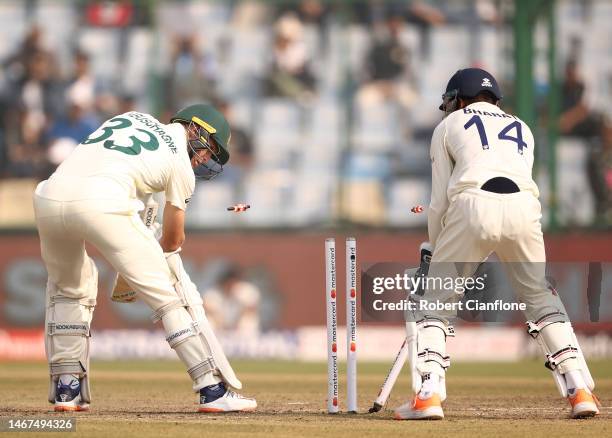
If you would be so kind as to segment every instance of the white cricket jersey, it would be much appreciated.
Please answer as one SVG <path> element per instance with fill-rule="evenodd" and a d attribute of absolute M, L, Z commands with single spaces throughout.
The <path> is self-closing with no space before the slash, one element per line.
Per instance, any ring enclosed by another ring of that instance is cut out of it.
<path fill-rule="evenodd" d="M 195 178 L 188 154 L 184 127 L 177 123 L 164 125 L 150 115 L 133 111 L 112 118 L 105 122 L 73 151 L 71 155 L 60 165 L 39 194 L 47 198 L 63 201 L 93 199 L 133 200 L 151 193 L 165 192 L 166 200 L 184 211 L 195 189 Z"/>
<path fill-rule="evenodd" d="M 486 102 L 477 102 L 450 114 L 439 123 L 433 133 L 430 152 L 432 164 L 432 189 L 428 223 L 430 243 L 434 244 L 441 229 L 441 222 L 450 202 L 458 194 L 467 189 L 480 188 L 489 179 L 497 177 L 506 177 L 515 182 L 521 191 L 530 191 L 537 198 L 539 194 L 538 188 L 532 177 L 532 169 L 534 158 L 534 140 L 530 129 L 524 122 L 514 115 L 507 114 L 497 106 Z"/>

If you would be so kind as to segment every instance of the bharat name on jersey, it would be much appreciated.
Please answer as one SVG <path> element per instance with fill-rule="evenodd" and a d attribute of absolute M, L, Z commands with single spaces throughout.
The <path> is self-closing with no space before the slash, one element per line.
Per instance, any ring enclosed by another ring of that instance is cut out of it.
<path fill-rule="evenodd" d="M 432 139 L 431 156 L 434 173 L 437 166 L 449 166 L 451 171 L 447 183 L 445 194 L 449 202 L 457 194 L 467 189 L 480 187 L 488 180 L 495 177 L 506 177 L 515 182 L 521 191 L 531 191 L 535 197 L 539 196 L 538 188 L 532 177 L 532 170 L 534 159 L 534 140 L 530 128 L 518 117 L 506 113 L 495 105 L 485 102 L 476 102 L 447 116 L 436 128 Z"/>
<path fill-rule="evenodd" d="M 105 122 L 75 149 L 71 155 L 62 163 L 51 177 L 50 181 L 81 181 L 81 188 L 70 189 L 72 200 L 76 196 L 86 199 L 135 199 L 150 193 L 165 192 L 166 200 L 183 211 L 195 188 L 195 178 L 187 150 L 185 130 L 179 123 L 164 125 L 149 114 L 132 111 L 113 117 Z"/>

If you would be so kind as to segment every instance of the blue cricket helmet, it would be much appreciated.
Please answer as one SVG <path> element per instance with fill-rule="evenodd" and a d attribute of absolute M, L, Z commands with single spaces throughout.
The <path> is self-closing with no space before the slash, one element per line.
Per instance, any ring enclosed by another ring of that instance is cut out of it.
<path fill-rule="evenodd" d="M 488 92 L 494 96 L 498 101 L 503 98 L 500 87 L 494 77 L 488 72 L 479 68 L 465 68 L 457 71 L 450 79 L 447 85 L 443 98 L 465 97 L 469 98 L 474 97 L 481 92 Z M 444 111 L 444 103 L 440 105 L 439 109 Z"/>

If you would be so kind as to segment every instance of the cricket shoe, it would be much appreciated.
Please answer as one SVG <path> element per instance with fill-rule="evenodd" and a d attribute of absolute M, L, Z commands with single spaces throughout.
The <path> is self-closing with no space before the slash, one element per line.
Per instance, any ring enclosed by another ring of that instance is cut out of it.
<path fill-rule="evenodd" d="M 61 375 L 58 380 L 56 390 L 56 394 L 54 406 L 54 411 L 85 411 L 89 410 L 89 404 L 82 401 L 81 396 L 81 390 L 80 381 L 78 377 L 73 375 Z"/>
<path fill-rule="evenodd" d="M 226 388 L 225 383 L 222 382 L 217 384 L 208 386 L 200 390 L 200 402 L 198 411 L 206 413 L 241 412 L 252 411 L 256 409 L 257 404 L 255 399 L 245 397 L 231 390 Z"/>
<path fill-rule="evenodd" d="M 406 403 L 398 407 L 394 412 L 394 418 L 397 420 L 434 420 L 443 419 L 444 416 L 441 404 L 440 395 L 437 393 L 426 391 L 420 391 L 411 402 Z"/>
<path fill-rule="evenodd" d="M 568 399 L 572 408 L 571 417 L 575 419 L 580 418 L 592 417 L 600 413 L 597 406 L 598 402 L 597 398 L 595 396 L 585 389 L 568 389 Z"/>

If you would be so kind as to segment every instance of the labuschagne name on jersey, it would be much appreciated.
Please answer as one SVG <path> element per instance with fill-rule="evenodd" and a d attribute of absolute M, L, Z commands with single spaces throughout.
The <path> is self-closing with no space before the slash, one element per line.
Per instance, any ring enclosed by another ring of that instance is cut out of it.
<path fill-rule="evenodd" d="M 165 142 L 172 152 L 175 154 L 177 153 L 177 149 L 170 135 L 166 133 L 162 126 L 157 122 L 148 118 L 144 114 L 136 112 L 131 112 L 127 114 L 127 116 L 136 120 L 143 124 L 152 131 L 159 135 L 161 139 Z"/>

